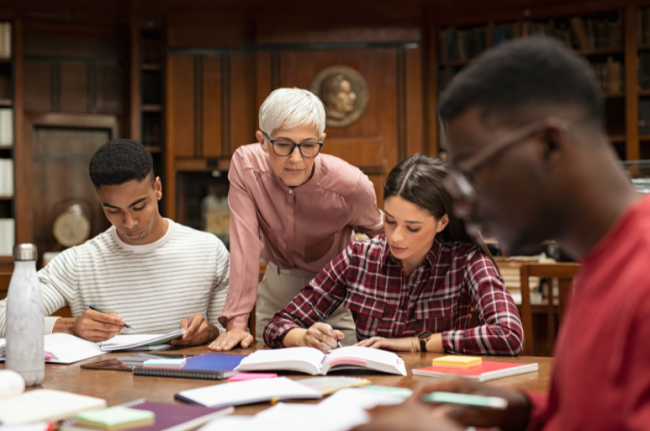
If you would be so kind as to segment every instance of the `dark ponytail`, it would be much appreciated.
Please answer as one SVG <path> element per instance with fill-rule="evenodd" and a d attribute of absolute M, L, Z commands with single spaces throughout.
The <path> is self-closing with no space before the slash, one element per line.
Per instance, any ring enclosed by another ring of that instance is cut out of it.
<path fill-rule="evenodd" d="M 493 258 L 481 238 L 474 240 L 466 231 L 464 222 L 455 216 L 452 205 L 452 199 L 444 185 L 449 173 L 446 163 L 436 158 L 420 154 L 416 154 L 400 162 L 400 163 L 392 169 L 384 185 L 384 201 L 393 196 L 398 196 L 427 210 L 439 221 L 446 213 L 449 218 L 449 224 L 440 234 L 444 240 L 452 242 L 460 241 L 475 244 L 488 256 Z"/>

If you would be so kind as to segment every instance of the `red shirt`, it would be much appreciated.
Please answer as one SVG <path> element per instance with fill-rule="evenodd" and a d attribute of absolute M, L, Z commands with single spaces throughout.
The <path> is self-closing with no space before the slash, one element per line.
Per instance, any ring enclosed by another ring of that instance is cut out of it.
<path fill-rule="evenodd" d="M 628 209 L 591 253 L 580 261 L 583 265 L 574 283 L 574 287 L 555 348 L 555 362 L 549 395 L 530 394 L 533 407 L 530 429 L 559 430 L 637 430 L 650 429 L 650 198 L 646 197 Z"/>
<path fill-rule="evenodd" d="M 441 334 L 445 351 L 464 354 L 518 355 L 523 348 L 523 332 L 519 315 L 513 299 L 504 286 L 503 281 L 492 261 L 473 244 L 462 242 L 446 242 L 437 237 L 423 262 L 407 277 L 399 264 L 390 252 L 384 234 L 371 240 L 353 242 L 295 297 L 293 301 L 271 319 L 265 329 L 264 336 L 266 343 L 274 348 L 281 347 L 280 337 L 296 327 L 308 328 L 319 319 L 306 302 L 308 300 L 326 317 L 342 304 L 352 312 L 359 341 L 374 336 L 390 338 L 414 336 L 426 330 Z M 471 316 L 472 305 L 476 306 L 483 325 L 465 330 Z"/>

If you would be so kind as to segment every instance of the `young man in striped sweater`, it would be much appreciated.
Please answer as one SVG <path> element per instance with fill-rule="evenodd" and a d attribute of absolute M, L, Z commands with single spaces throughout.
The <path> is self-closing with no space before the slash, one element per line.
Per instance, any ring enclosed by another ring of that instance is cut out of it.
<path fill-rule="evenodd" d="M 125 334 L 150 333 L 166 333 L 178 328 L 185 329 L 185 336 L 172 342 L 179 345 L 199 345 L 214 340 L 223 329 L 217 320 L 224 306 L 229 280 L 229 252 L 216 236 L 183 226 L 161 216 L 157 207 L 162 195 L 161 179 L 154 175 L 152 157 L 140 143 L 130 140 L 116 140 L 105 144 L 97 150 L 90 162 L 90 175 L 100 199 L 104 213 L 113 226 L 82 245 L 65 250 L 38 273 L 42 291 L 45 311 L 48 316 L 66 305 L 70 306 L 73 318 L 45 317 L 45 333 L 68 333 L 93 341 L 107 340 L 126 330 Z M 0 338 L 6 330 L 6 301 L 0 301 Z M 115 310 L 105 314 L 88 309 L 87 303 L 105 310 Z M 127 329 L 123 326 L 126 321 L 133 329 Z"/>

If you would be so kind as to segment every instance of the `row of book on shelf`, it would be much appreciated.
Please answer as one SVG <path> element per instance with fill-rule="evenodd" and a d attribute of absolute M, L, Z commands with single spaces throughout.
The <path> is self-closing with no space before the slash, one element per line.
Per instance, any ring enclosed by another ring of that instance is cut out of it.
<path fill-rule="evenodd" d="M 650 134 L 650 98 L 641 98 L 639 101 L 639 134 L 643 135 Z"/>
<path fill-rule="evenodd" d="M 644 8 L 638 10 L 637 15 L 637 41 L 639 45 L 650 45 L 650 8 Z"/>
<path fill-rule="evenodd" d="M 605 48 L 620 48 L 622 44 L 622 21 L 620 15 L 615 20 L 605 19 L 585 19 L 578 17 L 574 17 L 568 20 L 550 20 L 545 23 L 526 21 L 517 21 L 512 23 L 490 24 L 483 26 L 462 30 L 452 27 L 439 30 L 440 63 L 459 61 L 466 61 L 476 57 L 489 48 L 511 39 L 539 35 L 550 36 L 560 40 L 568 46 L 578 50 L 589 50 Z"/>
<path fill-rule="evenodd" d="M 625 87 L 625 72 L 623 64 L 619 60 L 614 60 L 612 56 L 608 56 L 607 61 L 590 63 L 595 75 L 600 88 L 603 93 L 623 94 Z M 438 89 L 443 90 L 454 78 L 459 71 L 458 68 L 447 65 L 438 70 Z M 640 62 L 639 82 L 642 88 L 650 88 L 650 53 L 645 54 L 647 64 L 641 72 L 641 68 L 644 63 Z"/>
<path fill-rule="evenodd" d="M 0 22 L 0 58 L 11 58 L 11 22 Z"/>

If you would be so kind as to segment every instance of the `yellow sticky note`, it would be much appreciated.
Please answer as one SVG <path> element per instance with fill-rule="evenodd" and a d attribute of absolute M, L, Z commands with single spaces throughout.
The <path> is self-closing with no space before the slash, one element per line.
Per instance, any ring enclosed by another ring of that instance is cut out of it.
<path fill-rule="evenodd" d="M 467 368 L 479 365 L 483 362 L 481 357 L 462 356 L 456 356 L 450 355 L 433 359 L 432 364 L 434 366 L 439 366 L 458 367 Z"/>

